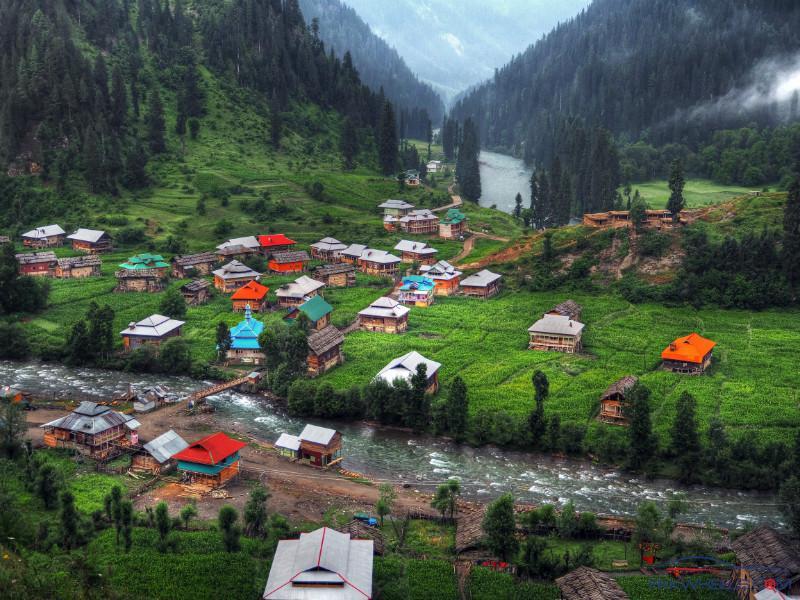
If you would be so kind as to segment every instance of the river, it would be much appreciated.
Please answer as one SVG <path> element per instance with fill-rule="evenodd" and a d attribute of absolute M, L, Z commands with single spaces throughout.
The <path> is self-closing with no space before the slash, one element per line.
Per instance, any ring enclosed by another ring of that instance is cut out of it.
<path fill-rule="evenodd" d="M 314 420 L 315 424 L 332 426 L 343 433 L 345 451 L 344 468 L 366 474 L 377 479 L 409 484 L 414 488 L 427 490 L 450 477 L 460 478 L 466 496 L 475 499 L 489 499 L 510 490 L 521 501 L 536 503 L 573 501 L 578 509 L 616 515 L 633 515 L 640 501 L 652 499 L 663 507 L 675 491 L 687 493 L 689 510 L 682 518 L 693 522 L 732 527 L 764 521 L 783 524 L 771 495 L 696 486 L 684 488 L 669 480 L 645 481 L 617 471 L 596 466 L 584 461 L 553 458 L 536 454 L 507 451 L 492 447 L 472 448 L 429 436 L 422 436 L 360 424 Z M 55 395 L 77 399 L 105 399 L 127 390 L 129 385 L 139 388 L 157 383 L 182 396 L 205 385 L 186 377 L 152 376 L 83 368 L 72 368 L 52 363 L 16 363 L 0 360 L 0 384 L 10 384 L 43 396 Z M 257 438 L 272 441 L 282 432 L 298 433 L 305 422 L 291 417 L 261 397 L 232 391 L 209 398 L 221 416 L 233 420 Z"/>
<path fill-rule="evenodd" d="M 521 193 L 523 200 L 523 208 L 528 208 L 530 203 L 530 179 L 533 171 L 521 160 L 511 156 L 482 150 L 479 157 L 482 193 L 479 204 L 485 207 L 490 207 L 494 206 L 498 209 L 511 214 L 515 206 L 515 198 L 517 193 Z"/>

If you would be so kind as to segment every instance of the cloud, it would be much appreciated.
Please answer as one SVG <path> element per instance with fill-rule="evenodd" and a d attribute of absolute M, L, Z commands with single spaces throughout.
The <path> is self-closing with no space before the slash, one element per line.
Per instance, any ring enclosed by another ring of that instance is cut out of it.
<path fill-rule="evenodd" d="M 451 33 L 443 33 L 439 36 L 446 42 L 447 42 L 458 56 L 464 56 L 464 48 L 462 43 L 458 37 Z"/>

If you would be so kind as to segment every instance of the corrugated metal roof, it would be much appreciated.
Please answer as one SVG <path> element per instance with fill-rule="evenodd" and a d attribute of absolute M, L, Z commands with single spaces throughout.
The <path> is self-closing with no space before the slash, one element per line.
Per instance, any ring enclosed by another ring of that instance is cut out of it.
<path fill-rule="evenodd" d="M 283 448 L 295 451 L 299 450 L 300 446 L 300 441 L 299 437 L 286 433 L 282 433 L 277 440 L 274 445 L 277 448 Z"/>
<path fill-rule="evenodd" d="M 359 312 L 359 315 L 379 317 L 388 317 L 399 318 L 409 313 L 411 309 L 402 305 L 393 299 L 388 297 L 381 297 L 375 301 L 367 308 Z"/>
<path fill-rule="evenodd" d="M 128 328 L 120 332 L 121 335 L 126 336 L 131 335 L 139 337 L 148 337 L 159 338 L 183 326 L 186 322 L 172 319 L 162 315 L 155 314 L 137 323 L 131 323 Z"/>
<path fill-rule="evenodd" d="M 189 446 L 187 442 L 173 430 L 169 430 L 142 447 L 160 463 L 164 463 L 176 454 Z"/>
<path fill-rule="evenodd" d="M 141 425 L 131 416 L 112 410 L 108 407 L 99 405 L 93 402 L 82 402 L 76 410 L 65 416 L 39 426 L 43 428 L 51 427 L 95 435 L 114 427 L 132 422 L 129 429 L 136 429 Z"/>
<path fill-rule="evenodd" d="M 304 275 L 291 282 L 284 285 L 280 286 L 276 292 L 276 297 L 302 298 L 311 293 L 324 287 L 325 284 Z"/>
<path fill-rule="evenodd" d="M 428 359 L 416 351 L 412 351 L 404 355 L 391 361 L 377 374 L 376 378 L 382 379 L 388 383 L 393 384 L 395 380 L 400 379 L 410 381 L 412 377 L 416 372 L 417 366 L 422 363 L 426 364 L 428 378 L 432 377 L 441 367 L 441 363 Z"/>
<path fill-rule="evenodd" d="M 65 231 L 58 225 L 53 225 L 41 226 L 22 234 L 23 238 L 40 239 L 60 235 L 64 235 Z"/>
<path fill-rule="evenodd" d="M 213 271 L 214 275 L 219 277 L 224 280 L 231 279 L 240 279 L 247 278 L 256 279 L 260 278 L 261 274 L 237 260 L 232 260 L 221 268 Z"/>
<path fill-rule="evenodd" d="M 494 273 L 486 269 L 484 269 L 464 279 L 461 283 L 462 286 L 471 287 L 485 287 L 503 277 L 499 274 Z"/>
<path fill-rule="evenodd" d="M 257 249 L 261 247 L 259 240 L 254 236 L 245 236 L 247 237 L 233 238 L 217 246 L 217 249 L 222 250 L 226 249 L 230 247 L 241 246 L 251 249 Z"/>
<path fill-rule="evenodd" d="M 585 325 L 566 316 L 558 315 L 546 314 L 536 322 L 527 330 L 531 333 L 538 333 L 575 336 L 580 334 Z"/>
<path fill-rule="evenodd" d="M 106 235 L 105 231 L 80 228 L 73 233 L 67 236 L 67 239 L 78 241 L 83 241 L 91 243 L 96 243 L 102 239 Z"/>
<path fill-rule="evenodd" d="M 347 248 L 347 244 L 341 242 L 335 238 L 330 237 L 326 237 L 311 245 L 310 247 L 318 250 L 325 251 L 338 251 L 343 250 Z"/>
<path fill-rule="evenodd" d="M 298 435 L 299 440 L 324 445 L 329 444 L 337 432 L 335 430 L 318 426 L 307 424 L 299 436 Z"/>

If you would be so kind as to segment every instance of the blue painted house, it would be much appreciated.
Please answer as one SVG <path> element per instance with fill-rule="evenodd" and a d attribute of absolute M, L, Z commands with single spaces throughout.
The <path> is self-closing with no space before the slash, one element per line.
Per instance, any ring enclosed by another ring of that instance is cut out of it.
<path fill-rule="evenodd" d="M 245 319 L 230 330 L 231 346 L 226 355 L 227 361 L 246 364 L 260 364 L 264 361 L 265 357 L 259 344 L 258 339 L 259 335 L 263 332 L 264 327 L 263 323 L 253 318 L 250 306 L 248 304 L 245 308 Z"/>
<path fill-rule="evenodd" d="M 399 303 L 421 307 L 429 307 L 434 301 L 435 282 L 427 277 L 419 275 L 412 275 L 403 278 L 401 287 L 399 289 Z"/>

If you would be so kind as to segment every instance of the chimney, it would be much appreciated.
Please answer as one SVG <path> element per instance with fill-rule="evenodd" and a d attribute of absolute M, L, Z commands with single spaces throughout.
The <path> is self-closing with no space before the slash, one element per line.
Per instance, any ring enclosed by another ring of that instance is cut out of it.
<path fill-rule="evenodd" d="M 671 351 L 675 351 L 676 349 L 676 345 L 673 341 L 673 343 L 670 343 L 669 348 Z"/>

